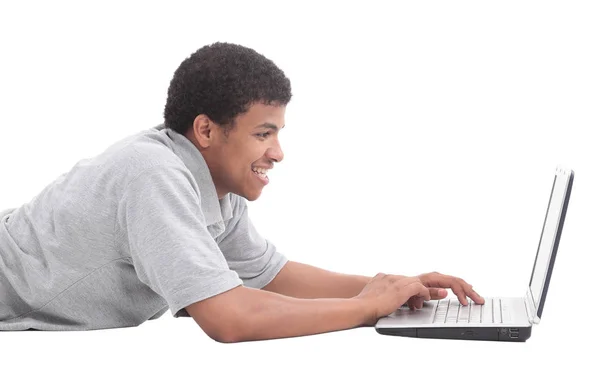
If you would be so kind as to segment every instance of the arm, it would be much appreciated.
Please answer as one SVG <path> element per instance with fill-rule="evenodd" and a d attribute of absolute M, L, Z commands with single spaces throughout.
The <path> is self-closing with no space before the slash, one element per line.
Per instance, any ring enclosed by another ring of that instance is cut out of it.
<path fill-rule="evenodd" d="M 410 298 L 416 296 L 428 301 L 431 297 L 430 290 L 421 284 L 419 278 L 381 274 L 377 274 L 356 297 L 345 299 L 332 298 L 320 299 L 300 299 L 258 289 L 239 286 L 210 298 L 197 302 L 186 307 L 187 312 L 210 337 L 220 342 L 235 342 L 281 338 L 316 334 L 375 324 L 378 318 L 389 315 Z"/>
<path fill-rule="evenodd" d="M 361 299 L 299 299 L 267 291 L 239 286 L 216 296 L 190 305 L 186 309 L 189 314 L 206 333 L 210 337 L 219 342 L 238 342 L 252 340 L 261 340 L 308 335 L 353 328 L 363 325 L 373 314 Z"/>
<path fill-rule="evenodd" d="M 272 292 L 292 297 L 309 299 L 314 298 L 350 298 L 358 295 L 372 278 L 370 277 L 344 274 L 329 271 L 309 265 L 291 261 L 288 261 L 275 278 L 267 285 L 262 289 Z"/>
<path fill-rule="evenodd" d="M 373 278 L 362 276 L 350 275 L 332 272 L 305 264 L 289 261 L 274 279 L 264 287 L 265 290 L 289 296 L 300 298 L 350 298 L 358 295 L 362 290 Z M 485 301 L 478 293 L 473 290 L 473 286 L 460 278 L 435 272 L 418 275 L 417 277 L 422 284 L 431 289 L 432 298 L 445 298 L 447 293 L 444 288 L 451 288 L 463 306 L 468 304 L 467 297 L 482 305 Z M 421 308 L 423 301 L 418 299 L 410 299 L 407 304 L 411 307 Z"/>

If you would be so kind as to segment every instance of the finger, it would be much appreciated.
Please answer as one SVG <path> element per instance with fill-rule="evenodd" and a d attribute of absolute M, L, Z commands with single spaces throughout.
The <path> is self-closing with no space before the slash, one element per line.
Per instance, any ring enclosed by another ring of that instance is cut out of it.
<path fill-rule="evenodd" d="M 441 288 L 428 288 L 431 298 L 431 300 L 436 300 L 443 299 L 448 296 L 447 295 L 447 291 L 445 289 Z M 424 302 L 424 298 L 422 297 L 416 297 L 414 301 L 414 304 L 417 309 L 421 309 L 423 306 Z"/>
<path fill-rule="evenodd" d="M 463 305 L 467 305 L 466 293 L 464 292 L 463 287 L 460 282 L 463 281 L 456 277 L 443 274 L 436 272 L 419 276 L 423 280 L 423 284 L 431 288 L 429 290 L 435 290 L 435 288 L 451 288 L 454 293 L 458 298 L 459 302 Z M 435 299 L 435 291 L 431 297 Z"/>
<path fill-rule="evenodd" d="M 448 275 L 442 274 L 438 272 L 432 272 L 427 274 L 423 274 L 418 276 L 421 281 L 425 286 L 430 287 L 434 287 L 449 288 L 454 277 Z"/>
<path fill-rule="evenodd" d="M 407 297 L 405 301 L 410 304 L 414 307 L 414 303 L 415 299 L 413 298 L 411 303 L 411 297 L 421 297 L 425 300 L 430 300 L 431 298 L 429 291 L 429 289 L 422 284 L 417 280 L 406 285 L 402 285 L 402 294 Z"/>
<path fill-rule="evenodd" d="M 426 278 L 423 284 L 431 288 L 451 288 L 455 294 L 460 293 L 459 289 L 461 279 L 456 277 L 438 273 L 434 272 L 426 275 Z"/>
<path fill-rule="evenodd" d="M 484 304 L 484 299 L 472 289 L 472 286 L 461 279 L 456 277 L 434 272 L 426 275 L 427 282 L 425 284 L 430 287 L 451 288 L 454 293 L 458 298 L 459 302 L 463 305 L 468 305 L 467 297 L 471 298 L 474 301 L 479 304 Z"/>
<path fill-rule="evenodd" d="M 460 286 L 465 294 L 465 296 L 469 297 L 472 300 L 477 304 L 483 304 L 485 301 L 478 293 L 473 290 L 473 286 L 470 284 L 461 279 L 457 279 L 459 282 Z"/>
<path fill-rule="evenodd" d="M 431 300 L 431 295 L 429 289 L 419 282 L 418 281 L 413 284 L 410 285 L 415 285 L 417 289 L 417 293 L 415 293 L 418 297 L 422 297 L 423 299 L 427 301 Z"/>
<path fill-rule="evenodd" d="M 412 296 L 408 301 L 408 305 L 411 310 L 420 309 L 422 308 L 423 302 L 423 297 L 417 296 Z"/>
<path fill-rule="evenodd" d="M 468 290 L 467 288 L 466 291 L 466 295 L 477 304 L 483 304 L 485 303 L 485 299 L 478 294 L 478 293 L 473 290 L 472 286 L 469 286 Z"/>
<path fill-rule="evenodd" d="M 468 301 L 466 297 L 466 294 L 464 290 L 462 285 L 457 281 L 459 280 L 456 280 L 452 283 L 451 288 L 452 290 L 457 297 L 460 303 L 464 306 L 468 305 Z"/>
<path fill-rule="evenodd" d="M 446 289 L 440 288 L 429 288 L 431 299 L 435 300 L 438 299 L 442 299 L 446 297 L 447 297 L 447 293 Z"/>
<path fill-rule="evenodd" d="M 411 309 L 412 310 L 417 309 L 421 309 L 423 305 L 423 297 L 417 296 L 412 296 L 409 300 L 409 305 Z"/>
<path fill-rule="evenodd" d="M 419 301 L 423 299 L 418 295 L 414 295 L 409 299 L 410 305 L 410 307 L 413 309 L 417 309 L 419 305 Z"/>
<path fill-rule="evenodd" d="M 415 301 L 415 308 L 418 309 L 422 309 L 424 301 L 424 299 L 422 298 L 417 298 Z"/>
<path fill-rule="evenodd" d="M 416 297 L 421 297 L 427 301 L 431 299 L 430 292 L 429 294 L 429 289 L 422 284 L 418 280 L 404 286 L 404 291 L 408 296 L 407 300 L 408 302 L 412 297 L 413 305 Z"/>

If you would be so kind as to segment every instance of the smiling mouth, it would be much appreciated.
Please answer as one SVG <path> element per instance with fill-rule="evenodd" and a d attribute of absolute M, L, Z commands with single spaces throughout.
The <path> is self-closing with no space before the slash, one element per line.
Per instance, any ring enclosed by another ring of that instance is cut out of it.
<path fill-rule="evenodd" d="M 269 170 L 270 169 L 256 167 L 252 167 L 252 172 L 256 174 L 263 182 L 263 183 L 267 184 L 269 180 L 267 173 Z"/>
<path fill-rule="evenodd" d="M 255 167 L 253 167 L 252 170 L 253 172 L 262 177 L 267 178 L 267 173 L 269 170 L 270 169 Z"/>

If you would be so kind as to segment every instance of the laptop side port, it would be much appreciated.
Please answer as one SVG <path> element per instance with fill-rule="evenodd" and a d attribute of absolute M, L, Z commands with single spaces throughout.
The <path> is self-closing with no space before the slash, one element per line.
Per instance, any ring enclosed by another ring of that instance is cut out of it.
<path fill-rule="evenodd" d="M 501 341 L 520 342 L 524 342 L 528 340 L 531 336 L 532 326 L 524 326 L 522 327 L 504 327 L 499 329 L 499 340 Z"/>

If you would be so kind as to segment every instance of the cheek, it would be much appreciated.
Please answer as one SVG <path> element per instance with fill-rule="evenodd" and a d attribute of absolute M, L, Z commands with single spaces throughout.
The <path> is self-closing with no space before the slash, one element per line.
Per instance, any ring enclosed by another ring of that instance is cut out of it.
<path fill-rule="evenodd" d="M 253 176 L 252 167 L 255 164 L 260 162 L 265 153 L 264 147 L 255 143 L 251 141 L 244 144 L 230 146 L 227 151 L 227 164 L 228 162 L 232 177 L 233 175 L 243 177 Z"/>

